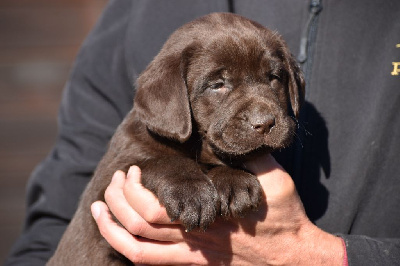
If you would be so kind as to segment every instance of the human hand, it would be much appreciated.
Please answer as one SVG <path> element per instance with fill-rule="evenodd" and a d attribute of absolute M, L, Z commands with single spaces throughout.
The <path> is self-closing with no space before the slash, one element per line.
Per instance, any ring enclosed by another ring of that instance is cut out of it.
<path fill-rule="evenodd" d="M 269 155 L 246 163 L 246 168 L 257 175 L 264 190 L 264 200 L 257 212 L 249 213 L 244 219 L 234 220 L 227 220 L 219 219 L 204 232 L 194 231 L 186 234 L 180 224 L 170 222 L 165 210 L 151 192 L 143 188 L 140 182 L 140 168 L 132 167 L 129 171 L 126 180 L 124 172 L 117 171 L 105 194 L 107 205 L 102 202 L 97 202 L 92 205 L 92 211 L 103 237 L 118 251 L 135 263 L 156 264 L 203 264 L 262 265 L 286 264 L 311 265 L 341 265 L 343 260 L 343 248 L 340 239 L 321 230 L 311 223 L 307 217 L 291 178 L 273 158 Z M 111 220 L 107 204 L 111 211 L 125 228 L 121 227 Z"/>

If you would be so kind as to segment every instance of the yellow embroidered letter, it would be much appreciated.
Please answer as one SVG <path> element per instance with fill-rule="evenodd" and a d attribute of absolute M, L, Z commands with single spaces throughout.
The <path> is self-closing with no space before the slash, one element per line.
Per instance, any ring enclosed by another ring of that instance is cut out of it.
<path fill-rule="evenodd" d="M 393 68 L 393 72 L 392 70 L 391 75 L 399 75 L 400 73 L 400 62 L 392 62 Z"/>

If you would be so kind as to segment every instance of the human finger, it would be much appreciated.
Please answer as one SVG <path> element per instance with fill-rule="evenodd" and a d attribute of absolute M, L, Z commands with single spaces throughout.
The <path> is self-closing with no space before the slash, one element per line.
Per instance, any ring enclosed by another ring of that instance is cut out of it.
<path fill-rule="evenodd" d="M 167 225 L 151 224 L 141 217 L 130 205 L 126 199 L 123 192 L 125 183 L 125 173 L 121 171 L 117 171 L 113 176 L 112 180 L 105 192 L 105 199 L 110 210 L 115 217 L 131 234 L 140 236 L 146 238 L 161 241 L 176 241 L 174 242 L 182 241 L 182 228 L 178 225 L 171 224 Z M 140 171 L 136 170 L 130 175 L 140 175 Z"/>
<path fill-rule="evenodd" d="M 207 264 L 206 260 L 200 251 L 194 251 L 185 243 L 162 242 L 154 241 L 138 237 L 133 235 L 113 221 L 107 205 L 101 201 L 97 201 L 91 205 L 92 214 L 99 228 L 101 234 L 112 247 L 127 258 L 133 262 L 139 264 L 166 265 L 172 264 L 176 265 L 181 264 Z M 175 254 L 181 254 L 178 256 Z"/>
<path fill-rule="evenodd" d="M 177 221 L 171 223 L 171 219 L 168 216 L 165 208 L 159 204 L 159 200 L 155 196 L 155 195 L 145 188 L 143 186 L 140 181 L 140 168 L 136 166 L 132 166 L 129 170 L 127 176 L 126 182 L 124 188 L 124 193 L 125 197 L 134 210 L 144 219 L 148 222 L 154 224 L 177 224 Z"/>
<path fill-rule="evenodd" d="M 290 176 L 278 162 L 274 159 L 272 155 L 268 154 L 253 159 L 245 163 L 245 168 L 254 173 L 258 178 L 263 188 L 265 195 L 271 199 L 276 197 L 280 198 L 284 198 L 297 193 L 293 180 Z"/>

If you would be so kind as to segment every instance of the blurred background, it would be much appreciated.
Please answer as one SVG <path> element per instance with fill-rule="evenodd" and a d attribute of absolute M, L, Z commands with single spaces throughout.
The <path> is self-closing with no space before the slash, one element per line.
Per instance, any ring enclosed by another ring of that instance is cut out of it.
<path fill-rule="evenodd" d="M 68 77 L 71 66 L 82 42 L 99 17 L 106 3 L 106 0 L 0 0 L 0 265 L 3 263 L 14 241 L 21 231 L 25 208 L 25 187 L 29 176 L 33 169 L 46 155 L 54 143 L 57 131 L 57 113 L 63 87 Z"/>

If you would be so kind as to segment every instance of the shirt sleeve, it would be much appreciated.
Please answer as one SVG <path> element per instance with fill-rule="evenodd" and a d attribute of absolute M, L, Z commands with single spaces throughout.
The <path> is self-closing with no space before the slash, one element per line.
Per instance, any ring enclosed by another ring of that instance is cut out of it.
<path fill-rule="evenodd" d="M 133 100 L 133 84 L 127 70 L 124 43 L 130 10 L 131 0 L 110 1 L 100 20 L 85 41 L 78 55 L 69 79 L 65 87 L 59 113 L 58 122 L 59 133 L 54 147 L 45 160 L 35 169 L 30 178 L 27 187 L 27 211 L 23 232 L 14 245 L 5 265 L 44 265 L 54 252 L 61 237 L 76 209 L 81 194 L 92 175 L 97 164 L 105 152 L 110 138 L 118 125 L 132 106 Z"/>
<path fill-rule="evenodd" d="M 354 235 L 340 235 L 344 240 L 347 256 L 347 261 L 349 266 L 368 265 L 385 265 L 389 266 L 394 265 L 399 265 L 400 259 L 400 239 L 387 239 L 371 238 L 366 236 Z"/>

